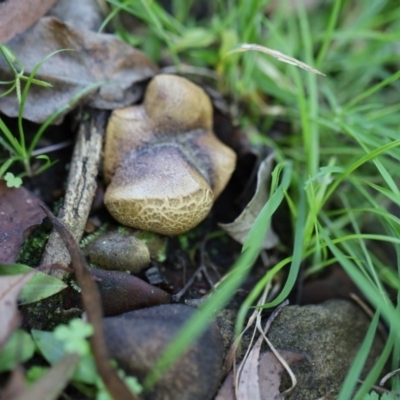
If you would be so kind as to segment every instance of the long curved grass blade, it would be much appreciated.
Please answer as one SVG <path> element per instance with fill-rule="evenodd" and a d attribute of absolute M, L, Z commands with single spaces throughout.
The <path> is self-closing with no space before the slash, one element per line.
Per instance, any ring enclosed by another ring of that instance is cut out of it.
<path fill-rule="evenodd" d="M 247 247 L 241 254 L 239 258 L 235 263 L 230 271 L 214 293 L 207 299 L 200 309 L 184 326 L 168 346 L 145 381 L 144 386 L 151 387 L 161 375 L 187 348 L 208 326 L 210 322 L 210 316 L 221 310 L 224 306 L 234 294 L 237 289 L 247 276 L 250 271 L 260 252 L 263 239 L 269 226 L 268 222 L 276 209 L 284 197 L 284 193 L 288 188 L 290 184 L 292 175 L 292 164 L 288 162 L 283 163 L 282 180 L 275 192 L 271 194 L 270 198 L 260 213 L 251 230 L 248 237 L 252 237 L 252 232 L 257 231 L 263 233 L 262 238 L 251 244 L 249 243 Z M 264 227 L 264 232 L 261 232 L 262 227 Z"/>

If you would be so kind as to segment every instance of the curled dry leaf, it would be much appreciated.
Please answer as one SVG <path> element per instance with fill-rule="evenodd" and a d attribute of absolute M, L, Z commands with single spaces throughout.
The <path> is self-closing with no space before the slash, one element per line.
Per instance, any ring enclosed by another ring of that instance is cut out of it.
<path fill-rule="evenodd" d="M 76 354 L 67 354 L 56 364 L 52 367 L 34 384 L 25 389 L 23 392 L 12 398 L 9 400 L 40 400 L 44 399 L 49 400 L 58 399 L 60 394 L 71 378 L 78 364 L 80 357 Z"/>
<path fill-rule="evenodd" d="M 31 273 L 9 276 L 1 276 L 0 279 L 0 349 L 1 349 L 8 337 L 19 324 L 19 316 L 17 308 L 17 302 L 20 292 L 27 281 L 33 276 L 34 272 L 29 272 Z"/>
<path fill-rule="evenodd" d="M 45 215 L 42 209 L 38 204 L 38 199 L 33 194 L 23 187 L 17 188 L 8 188 L 5 181 L 0 180 L 0 246 L 1 250 L 0 255 L 0 264 L 12 264 L 17 258 L 24 239 L 28 236 L 32 229 L 41 223 Z"/>
<path fill-rule="evenodd" d="M 52 84 L 53 88 L 48 88 L 37 85 L 31 85 L 24 110 L 23 117 L 37 123 L 41 123 L 62 107 L 68 105 L 71 100 L 81 95 L 80 102 L 84 102 L 93 108 L 106 109 L 112 109 L 122 107 L 136 102 L 143 95 L 140 83 L 156 74 L 158 68 L 141 52 L 124 43 L 113 35 L 96 33 L 85 29 L 77 28 L 52 17 L 42 17 L 39 22 L 23 34 L 16 37 L 7 44 L 17 56 L 24 67 L 25 74 L 29 75 L 37 64 L 54 52 L 62 49 L 67 50 L 54 54 L 43 63 L 35 77 Z M 19 110 L 19 105 L 16 97 L 13 93 L 0 99 L 0 111 L 11 117 L 17 117 Z M 8 81 L 13 79 L 13 75 L 4 59 L 0 57 L 0 81 Z M 3 84 L 0 88 L 0 95 L 9 87 Z M 86 89 L 85 95 L 81 92 Z"/>
<path fill-rule="evenodd" d="M 28 1 L 22 0 L 7 0 L 0 3 L 0 43 L 5 43 L 13 38 L 14 36 L 23 32 L 31 26 L 38 20 L 55 4 L 57 0 L 32 0 Z"/>
<path fill-rule="evenodd" d="M 273 352 L 268 351 L 260 354 L 258 367 L 257 386 L 260 400 L 284 400 L 279 390 L 281 379 L 285 370 L 284 366 L 282 365 Z M 215 400 L 233 400 L 254 399 L 251 393 L 242 393 L 243 397 L 237 398 L 235 397 L 233 376 L 232 371 L 224 382 Z M 279 354 L 284 358 L 287 364 L 291 365 L 301 360 L 305 357 L 299 353 L 289 351 L 279 350 Z M 246 379 L 252 380 L 254 377 L 250 376 L 246 376 Z M 246 385 L 250 388 L 252 385 Z"/>
<path fill-rule="evenodd" d="M 93 31 L 98 31 L 104 19 L 104 15 L 99 4 L 100 2 L 96 0 L 58 0 L 57 2 L 47 15 L 55 17 L 68 24 Z"/>
<path fill-rule="evenodd" d="M 274 154 L 272 153 L 262 161 L 259 167 L 257 175 L 257 182 L 256 191 L 252 199 L 242 212 L 232 223 L 224 224 L 219 224 L 219 226 L 227 232 L 233 239 L 242 244 L 244 243 L 249 232 L 255 221 L 269 197 L 269 182 L 271 174 L 272 166 L 274 159 Z M 274 247 L 279 243 L 279 239 L 273 230 L 270 228 L 263 243 L 263 249 L 270 249 Z"/>
<path fill-rule="evenodd" d="M 24 392 L 27 385 L 26 383 L 25 372 L 24 368 L 20 365 L 18 365 L 12 371 L 8 380 L 2 388 L 1 395 L 3 399 L 14 399 L 18 395 Z"/>

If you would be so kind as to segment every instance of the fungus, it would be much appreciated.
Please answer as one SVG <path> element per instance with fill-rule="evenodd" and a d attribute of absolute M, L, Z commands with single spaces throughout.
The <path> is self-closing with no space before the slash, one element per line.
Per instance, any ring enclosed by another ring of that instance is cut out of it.
<path fill-rule="evenodd" d="M 122 224 L 136 228 L 168 235 L 176 235 L 191 229 L 203 220 L 209 212 L 215 200 L 225 187 L 235 167 L 236 159 L 235 153 L 215 136 L 212 130 L 212 104 L 205 92 L 199 87 L 184 78 L 171 75 L 158 75 L 149 83 L 142 104 L 114 111 L 107 126 L 104 160 L 104 172 L 106 183 L 110 182 L 105 195 L 105 204 L 112 216 Z"/>

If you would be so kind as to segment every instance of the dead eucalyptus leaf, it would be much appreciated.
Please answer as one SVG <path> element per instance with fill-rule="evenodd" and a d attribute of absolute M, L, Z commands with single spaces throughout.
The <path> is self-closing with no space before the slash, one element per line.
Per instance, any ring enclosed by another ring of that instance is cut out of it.
<path fill-rule="evenodd" d="M 233 239 L 242 244 L 244 243 L 249 232 L 259 214 L 269 197 L 269 179 L 271 175 L 272 166 L 274 159 L 274 154 L 272 153 L 262 161 L 259 167 L 257 175 L 257 184 L 256 191 L 252 199 L 248 204 L 243 211 L 232 223 L 224 224 L 219 224 L 219 226 L 227 232 Z M 263 243 L 263 249 L 270 249 L 274 247 L 279 243 L 279 239 L 273 230 L 270 228 Z"/>
<path fill-rule="evenodd" d="M 1 399 L 14 399 L 18 395 L 24 392 L 27 385 L 26 383 L 25 372 L 24 368 L 20 365 L 17 365 L 12 371 L 8 380 L 3 387 L 1 391 Z"/>
<path fill-rule="evenodd" d="M 59 51 L 47 59 L 39 69 L 34 78 L 50 83 L 53 87 L 48 88 L 34 84 L 30 87 L 23 114 L 24 118 L 37 123 L 41 123 L 58 110 L 67 105 L 74 106 L 68 102 L 79 97 L 79 103 L 85 103 L 94 108 L 103 109 L 112 109 L 124 107 L 137 101 L 142 95 L 143 90 L 141 83 L 155 75 L 159 69 L 147 56 L 123 42 L 113 35 L 97 33 L 70 25 L 52 17 L 42 17 L 39 22 L 23 34 L 16 37 L 6 44 L 16 55 L 24 67 L 25 75 L 29 75 L 37 64 L 56 51 Z M 11 117 L 16 117 L 19 112 L 19 105 L 14 92 L 0 99 L 0 111 Z M 5 60 L 0 57 L 0 81 L 11 81 L 14 76 Z M 3 84 L 0 88 L 0 95 L 9 88 Z M 61 122 L 61 118 L 71 109 L 66 109 L 56 122 Z"/>
<path fill-rule="evenodd" d="M 55 17 L 66 23 L 70 24 L 76 27 L 82 28 L 93 31 L 98 31 L 104 19 L 104 15 L 98 1 L 94 0 L 58 0 L 57 2 L 47 15 Z"/>
<path fill-rule="evenodd" d="M 26 274 L 22 274 L 9 276 L 0 276 L 0 350 L 9 336 L 18 325 L 20 319 L 17 307 L 17 300 L 22 289 L 28 280 L 32 278 L 34 273 L 33 271 Z"/>
<path fill-rule="evenodd" d="M 14 36 L 23 32 L 31 26 L 38 20 L 55 4 L 57 0 L 7 0 L 0 3 L 0 43 L 5 43 L 13 38 Z"/>
<path fill-rule="evenodd" d="M 39 380 L 19 394 L 11 399 L 9 400 L 53 400 L 58 399 L 62 391 L 69 382 L 77 366 L 80 359 L 79 355 L 75 354 L 67 354 L 58 362 L 47 371 Z"/>
<path fill-rule="evenodd" d="M 250 390 L 242 392 L 241 397 L 236 398 L 234 388 L 233 376 L 232 371 L 228 376 L 221 387 L 215 400 L 241 400 L 245 399 L 276 400 L 283 400 L 283 397 L 279 390 L 281 381 L 285 368 L 271 351 L 267 351 L 260 354 L 258 362 L 257 387 L 252 387 L 252 381 L 254 384 L 254 375 L 246 374 L 242 376 L 249 381 L 245 386 Z M 302 354 L 290 351 L 279 350 L 279 354 L 284 358 L 288 365 L 291 365 L 305 358 Z M 253 397 L 256 388 L 259 394 L 258 397 Z"/>
<path fill-rule="evenodd" d="M 28 236 L 32 229 L 41 223 L 45 215 L 41 207 L 39 207 L 37 197 L 23 187 L 17 188 L 11 188 L 7 187 L 6 182 L 0 179 L 0 246 L 1 250 L 0 255 L 0 264 L 11 264 L 17 259 L 21 247 L 25 238 Z"/>

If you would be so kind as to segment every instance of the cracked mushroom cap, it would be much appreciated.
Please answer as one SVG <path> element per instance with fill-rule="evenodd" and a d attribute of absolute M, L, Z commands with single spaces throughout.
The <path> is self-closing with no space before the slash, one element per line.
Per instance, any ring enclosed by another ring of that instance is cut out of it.
<path fill-rule="evenodd" d="M 110 183 L 105 194 L 105 204 L 112 216 L 122 224 L 136 228 L 168 235 L 176 235 L 191 229 L 203 220 L 209 212 L 214 201 L 225 187 L 235 167 L 236 155 L 232 150 L 217 139 L 212 130 L 212 106 L 209 98 L 201 88 L 184 78 L 172 75 L 157 75 L 149 84 L 146 91 L 143 104 L 114 111 L 107 126 L 104 160 L 104 172 L 106 181 Z"/>

